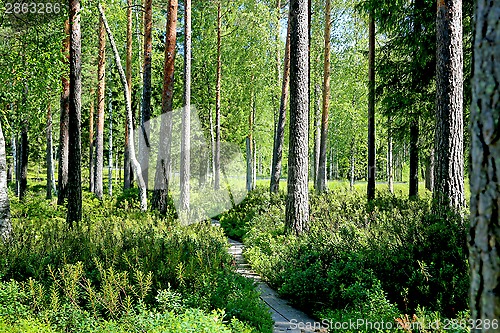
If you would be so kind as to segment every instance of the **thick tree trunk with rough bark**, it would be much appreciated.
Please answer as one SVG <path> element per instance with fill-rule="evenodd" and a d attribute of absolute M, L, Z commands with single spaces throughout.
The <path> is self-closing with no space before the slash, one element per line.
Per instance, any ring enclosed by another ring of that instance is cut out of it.
<path fill-rule="evenodd" d="M 137 176 L 139 189 L 139 195 L 141 211 L 147 211 L 147 199 L 146 186 L 142 176 L 142 172 L 140 164 L 136 158 L 133 137 L 134 139 L 133 119 L 130 96 L 125 74 L 121 64 L 121 60 L 112 34 L 107 22 L 102 6 L 99 3 L 98 8 L 103 21 L 113 52 L 115 61 L 123 87 L 126 111 L 127 111 L 127 124 L 129 132 L 129 151 L 132 165 Z"/>
<path fill-rule="evenodd" d="M 127 0 L 127 45 L 126 68 L 126 73 L 127 83 L 130 96 L 132 89 L 132 0 Z M 124 164 L 124 181 L 123 188 L 128 190 L 131 186 L 131 166 L 129 154 L 128 141 L 128 128 L 125 124 Z M 128 97 L 131 99 L 131 96 Z"/>
<path fill-rule="evenodd" d="M 75 223 L 81 221 L 82 215 L 81 169 L 81 70 L 81 42 L 80 19 L 80 0 L 69 0 L 70 45 L 70 83 L 69 106 L 69 143 L 68 166 L 68 191 L 67 214 L 67 221 L 70 227 Z"/>
<path fill-rule="evenodd" d="M 141 120 L 141 130 L 139 144 L 139 158 L 141 165 L 142 177 L 148 189 L 149 178 L 148 176 L 149 166 L 150 140 L 150 125 L 149 123 L 151 115 L 151 87 L 152 53 L 152 0 L 145 0 L 144 5 L 144 47 L 143 70 L 143 90 L 142 97 Z"/>
<path fill-rule="evenodd" d="M 375 197 L 376 162 L 375 141 L 375 20 L 373 10 L 370 12 L 369 27 L 369 74 L 368 83 L 369 87 L 368 106 L 368 175 L 367 194 L 368 200 L 373 200 Z"/>
<path fill-rule="evenodd" d="M 7 172 L 6 152 L 5 145 L 5 141 L 2 129 L 1 122 L 0 125 L 0 236 L 3 241 L 9 240 L 12 230 L 10 218 L 10 204 L 8 195 Z"/>
<path fill-rule="evenodd" d="M 500 2 L 494 1 L 478 0 L 475 15 L 474 58 L 473 67 L 471 119 L 471 161 L 470 184 L 471 193 L 470 208 L 469 259 L 471 274 L 470 305 L 471 319 L 476 323 L 483 323 L 484 332 L 499 332 L 498 328 L 485 329 L 486 320 L 500 319 L 500 261 L 499 257 L 500 249 L 500 220 L 499 216 L 500 206 L 500 133 L 498 125 L 500 121 L 500 91 L 498 87 L 500 80 L 500 72 L 497 65 L 500 60 L 500 33 L 499 24 Z M 481 330 L 477 328 L 471 332 L 480 332 Z"/>
<path fill-rule="evenodd" d="M 220 187 L 220 173 L 221 135 L 220 131 L 221 105 L 221 71 L 222 67 L 221 50 L 221 37 L 222 23 L 221 0 L 219 0 L 217 4 L 217 69 L 216 78 L 215 101 L 216 106 L 215 123 L 215 134 L 214 169 L 214 189 L 219 191 Z"/>
<path fill-rule="evenodd" d="M 190 207 L 190 152 L 191 148 L 190 139 L 190 120 L 191 106 L 190 102 L 191 96 L 191 0 L 185 0 L 184 6 L 185 8 L 184 47 L 184 97 L 183 95 L 184 105 L 182 115 L 181 138 L 180 185 L 180 209 L 184 211 L 188 211 Z"/>
<path fill-rule="evenodd" d="M 419 123 L 418 116 L 414 115 L 415 119 L 413 119 L 410 125 L 410 163 L 409 186 L 409 196 L 410 198 L 418 196 L 418 183 L 419 179 L 418 175 L 419 163 Z"/>
<path fill-rule="evenodd" d="M 328 123 L 330 96 L 330 24 L 331 26 L 330 17 L 331 17 L 330 0 L 326 0 L 325 13 L 324 47 L 324 60 L 323 83 L 323 104 L 321 126 L 320 152 L 319 155 L 319 163 L 317 171 L 316 184 L 316 190 L 318 193 L 325 192 L 327 188 L 326 172 L 327 156 Z"/>
<path fill-rule="evenodd" d="M 94 176 L 95 177 L 94 184 L 94 192 L 98 199 L 102 199 L 103 195 L 103 176 L 104 154 L 104 134 L 105 112 L 105 76 L 106 58 L 105 54 L 106 42 L 106 31 L 101 17 L 99 23 L 99 36 L 98 59 L 98 83 L 97 98 L 98 102 L 97 119 L 96 144 L 96 156 Z"/>
<path fill-rule="evenodd" d="M 58 175 L 58 197 L 57 204 L 62 206 L 67 197 L 68 175 L 68 167 L 69 127 L 69 91 L 70 93 L 69 81 L 67 77 L 63 75 L 61 78 L 62 84 L 62 90 L 60 100 L 60 119 L 59 152 Z M 65 62 L 69 63 L 69 49 L 70 39 L 69 32 L 70 34 L 69 20 L 65 20 L 65 31 L 66 37 L 63 42 L 63 52 L 65 55 Z"/>
<path fill-rule="evenodd" d="M 160 134 L 160 138 L 156 168 L 155 181 L 155 186 L 153 194 L 153 208 L 158 209 L 161 214 L 166 214 L 168 206 L 168 200 L 169 180 L 171 168 L 171 148 L 172 126 L 172 111 L 173 99 L 175 60 L 176 34 L 176 28 L 178 12 L 178 0 L 169 0 L 166 29 L 167 33 L 166 39 L 162 99 L 162 110 Z"/>
<path fill-rule="evenodd" d="M 290 0 L 290 113 L 290 140 L 289 144 L 287 198 L 286 202 L 285 223 L 286 231 L 290 233 L 299 234 L 308 230 L 309 210 L 308 175 L 308 163 L 309 93 L 309 62 L 308 58 L 309 48 L 309 36 L 308 25 L 309 9 L 307 0 Z"/>
<path fill-rule="evenodd" d="M 437 103 L 435 150 L 435 185 L 434 198 L 437 205 L 447 205 L 458 210 L 464 206 L 465 202 L 464 196 L 463 153 L 463 60 L 462 37 L 462 0 L 438 0 L 437 19 L 437 69 L 436 88 L 437 94 L 436 105 Z"/>
<path fill-rule="evenodd" d="M 282 163 L 283 146 L 285 130 L 286 115 L 286 111 L 288 99 L 288 94 L 290 75 L 290 17 L 288 22 L 284 61 L 283 72 L 282 88 L 279 112 L 275 138 L 274 139 L 273 156 L 271 170 L 270 193 L 279 193 L 279 183 L 281 175 Z"/>

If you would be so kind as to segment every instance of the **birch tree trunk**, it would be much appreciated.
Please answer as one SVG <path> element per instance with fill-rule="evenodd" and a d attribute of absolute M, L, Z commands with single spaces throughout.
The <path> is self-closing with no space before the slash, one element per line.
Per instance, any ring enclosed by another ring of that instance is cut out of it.
<path fill-rule="evenodd" d="M 133 131 L 133 117 L 132 113 L 130 95 L 127 84 L 126 77 L 121 64 L 121 60 L 111 31 L 109 27 L 103 10 L 101 4 L 98 4 L 98 8 L 104 24 L 113 52 L 116 64 L 123 87 L 126 111 L 127 109 L 127 124 L 129 132 L 129 149 L 132 166 L 134 167 L 134 171 L 137 176 L 138 181 L 140 202 L 141 211 L 147 211 L 147 196 L 145 183 L 142 177 L 142 172 L 140 164 L 137 159 L 135 153 L 135 149 L 133 139 L 134 135 Z"/>
<path fill-rule="evenodd" d="M 21 135 L 20 164 L 20 168 L 19 195 L 19 199 L 22 200 L 24 199 L 27 189 L 28 164 L 29 152 L 28 129 L 28 125 L 26 120 L 23 121 Z"/>
<path fill-rule="evenodd" d="M 215 141 L 214 164 L 214 189 L 219 191 L 220 187 L 220 172 L 221 136 L 220 130 L 221 106 L 221 70 L 222 66 L 221 51 L 221 37 L 222 21 L 221 4 L 221 0 L 217 1 L 217 63 L 216 84 L 215 95 L 216 99 L 215 132 Z"/>
<path fill-rule="evenodd" d="M 6 157 L 5 142 L 1 124 L 0 122 L 0 236 L 5 243 L 10 237 L 12 230 L 10 218 L 10 206 L 8 194 L 7 174 L 7 166 Z"/>
<path fill-rule="evenodd" d="M 106 43 L 106 32 L 102 18 L 99 19 L 99 36 L 98 59 L 98 88 L 97 93 L 98 107 L 97 120 L 96 143 L 96 156 L 94 178 L 95 176 L 94 185 L 94 192 L 98 199 L 102 199 L 103 195 L 103 176 L 104 154 L 104 133 L 105 111 L 105 84 L 106 59 L 105 55 Z"/>
<path fill-rule="evenodd" d="M 309 212 L 308 171 L 308 163 L 309 93 L 309 62 L 308 58 L 309 48 L 309 32 L 308 26 L 309 8 L 307 0 L 290 0 L 290 7 L 290 131 L 288 166 L 288 182 L 287 186 L 288 192 L 286 203 L 285 220 L 285 226 L 288 233 L 300 234 L 308 230 Z"/>
<path fill-rule="evenodd" d="M 438 206 L 447 205 L 459 211 L 465 204 L 464 194 L 463 155 L 463 61 L 462 38 L 462 0 L 438 0 L 437 21 L 437 68 L 436 89 L 437 95 L 436 102 L 437 106 L 436 123 L 435 156 L 435 184 L 434 199 Z"/>
<path fill-rule="evenodd" d="M 498 125 L 500 121 L 500 93 L 498 86 L 500 79 L 500 72 L 497 67 L 500 59 L 500 35 L 499 24 L 500 2 L 494 1 L 478 0 L 476 3 L 472 92 L 471 119 L 471 163 L 470 184 L 471 196 L 470 205 L 469 260 L 471 274 L 470 305 L 471 319 L 475 323 L 483 323 L 483 332 L 499 332 L 498 327 L 491 327 L 487 329 L 484 323 L 500 318 L 500 263 L 499 255 L 500 233 L 500 220 L 499 216 L 500 206 L 500 134 Z M 480 328 L 476 327 L 471 332 L 481 332 Z"/>
<path fill-rule="evenodd" d="M 109 115 L 109 127 L 108 150 L 108 192 L 109 196 L 112 196 L 113 178 L 113 120 L 112 97 L 112 93 L 110 89 L 109 91 L 109 99 L 108 103 Z"/>
<path fill-rule="evenodd" d="M 328 122 L 330 98 L 330 24 L 331 24 L 330 20 L 331 15 L 330 0 L 326 0 L 325 11 L 324 49 L 324 60 L 323 83 L 323 104 L 321 126 L 321 131 L 319 155 L 319 163 L 317 171 L 316 184 L 316 191 L 319 193 L 326 191 L 326 182 L 327 147 L 328 129 Z"/>
<path fill-rule="evenodd" d="M 94 163 L 94 149 L 95 145 L 94 140 L 94 91 L 92 88 L 91 91 L 90 112 L 89 119 L 89 179 L 90 177 L 89 184 L 89 189 L 91 193 L 94 193 L 95 183 L 95 179 L 94 170 L 95 172 Z"/>
<path fill-rule="evenodd" d="M 132 0 L 127 0 L 127 45 L 126 68 L 126 73 L 127 83 L 129 91 L 129 97 L 131 100 L 132 82 Z M 125 133 L 124 156 L 124 181 L 123 188 L 128 190 L 131 186 L 131 169 L 129 153 L 128 142 L 128 128 L 125 124 Z"/>
<path fill-rule="evenodd" d="M 82 215 L 81 171 L 81 72 L 81 42 L 80 19 L 80 0 L 69 0 L 70 45 L 70 82 L 69 105 L 69 143 L 68 166 L 68 191 L 67 214 L 67 221 L 70 227 L 75 223 L 81 221 Z"/>

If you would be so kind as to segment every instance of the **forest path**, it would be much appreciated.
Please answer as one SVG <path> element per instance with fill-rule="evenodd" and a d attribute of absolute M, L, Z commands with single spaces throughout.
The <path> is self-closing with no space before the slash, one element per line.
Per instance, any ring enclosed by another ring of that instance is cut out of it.
<path fill-rule="evenodd" d="M 270 310 L 274 323 L 273 333 L 312 333 L 325 332 L 327 330 L 313 329 L 315 321 L 305 314 L 289 305 L 286 300 L 281 299 L 276 292 L 265 283 L 258 274 L 253 271 L 248 263 L 243 256 L 244 243 L 239 242 L 228 238 L 230 245 L 228 252 L 233 255 L 237 268 L 237 272 L 243 276 L 250 278 L 256 281 L 257 285 L 257 289 L 261 294 L 260 298 L 266 303 Z M 216 225 L 219 225 L 217 220 L 212 222 Z"/>

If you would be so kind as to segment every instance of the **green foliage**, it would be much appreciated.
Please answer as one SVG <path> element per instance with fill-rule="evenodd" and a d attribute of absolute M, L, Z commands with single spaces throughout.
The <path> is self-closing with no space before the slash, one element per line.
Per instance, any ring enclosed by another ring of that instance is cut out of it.
<path fill-rule="evenodd" d="M 147 325 L 147 331 L 162 331 L 162 327 L 175 332 L 188 331 L 189 325 L 182 320 L 203 326 L 204 332 L 230 331 L 231 325 L 241 328 L 243 332 L 270 332 L 272 321 L 252 282 L 238 275 L 231 264 L 232 257 L 227 253 L 228 243 L 220 228 L 204 223 L 183 227 L 171 216 L 161 217 L 156 213 L 141 213 L 135 206 L 132 191 L 121 195 L 117 201 L 106 198 L 100 201 L 84 193 L 83 221 L 72 229 L 68 229 L 65 219 L 65 209 L 43 199 L 42 195 L 29 192 L 25 202 L 12 199 L 13 236 L 9 243 L 0 245 L 0 275 L 5 283 L 0 290 L 2 310 L 2 320 L 15 326 L 25 325 L 37 327 L 39 318 L 41 324 L 49 323 L 48 327 L 57 331 L 93 331 L 94 327 L 101 327 L 97 331 L 115 330 L 119 332 L 140 331 L 138 322 L 148 321 L 151 313 L 157 318 Z M 208 314 L 217 308 L 225 310 L 216 314 Z M 221 320 L 229 320 L 236 317 L 225 327 Z M 21 323 L 17 319 L 28 318 L 30 323 Z M 208 324 L 215 317 L 220 323 Z M 175 330 L 177 324 L 182 326 L 182 330 Z M 177 313 L 180 319 L 173 319 Z"/>
<path fill-rule="evenodd" d="M 464 219 L 451 213 L 444 217 L 434 215 L 431 210 L 431 200 L 427 195 L 418 200 L 411 200 L 386 193 L 378 193 L 377 199 L 370 203 L 366 202 L 364 194 L 339 189 L 334 193 L 311 196 L 311 211 L 310 232 L 300 237 L 284 235 L 284 211 L 282 202 L 275 202 L 270 207 L 265 198 L 239 209 L 239 214 L 251 213 L 261 205 L 265 206 L 265 214 L 253 214 L 254 218 L 246 222 L 244 226 L 237 225 L 238 230 L 248 230 L 243 239 L 246 247 L 245 255 L 254 269 L 261 273 L 269 283 L 294 304 L 322 318 L 332 318 L 336 320 L 371 316 L 379 319 L 396 318 L 399 313 L 415 313 L 420 306 L 452 318 L 467 307 L 468 277 L 465 225 Z"/>

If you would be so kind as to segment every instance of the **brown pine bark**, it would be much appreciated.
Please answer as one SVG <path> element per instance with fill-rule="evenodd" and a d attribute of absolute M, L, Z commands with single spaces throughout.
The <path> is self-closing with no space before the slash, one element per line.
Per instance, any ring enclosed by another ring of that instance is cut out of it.
<path fill-rule="evenodd" d="M 60 119 L 59 152 L 58 175 L 58 196 L 57 205 L 64 205 L 64 202 L 67 197 L 68 175 L 68 168 L 69 126 L 69 79 L 63 74 L 61 78 L 62 86 L 62 90 L 60 100 Z M 64 29 L 66 36 L 63 42 L 63 54 L 65 55 L 64 62 L 69 63 L 69 47 L 70 39 L 69 32 L 70 34 L 69 20 L 66 20 Z"/>
<path fill-rule="evenodd" d="M 470 184 L 471 196 L 470 205 L 469 258 L 471 275 L 470 306 L 471 319 L 476 323 L 482 323 L 483 331 L 477 326 L 473 328 L 471 332 L 499 332 L 498 326 L 486 328 L 485 322 L 500 318 L 500 219 L 499 215 L 500 207 L 500 134 L 498 125 L 500 121 L 500 91 L 498 87 L 500 80 L 500 73 L 498 69 L 498 63 L 500 59 L 500 34 L 498 28 L 498 14 L 500 10 L 500 3 L 496 1 L 479 0 L 476 2 L 472 94 L 471 117 L 471 160 Z"/>
<path fill-rule="evenodd" d="M 438 206 L 447 205 L 459 211 L 465 204 L 464 194 L 463 155 L 463 62 L 462 39 L 462 0 L 438 0 L 437 21 L 437 68 L 436 89 L 437 93 L 436 104 L 437 104 L 435 150 L 435 184 L 434 199 Z"/>
<path fill-rule="evenodd" d="M 368 200 L 373 200 L 375 197 L 375 186 L 376 168 L 375 145 L 375 21 L 373 9 L 370 11 L 369 34 L 369 75 L 368 82 L 369 86 L 368 105 L 368 175 L 367 194 Z"/>
<path fill-rule="evenodd" d="M 283 149 L 286 118 L 286 111 L 288 99 L 288 93 L 290 78 L 290 19 L 289 17 L 287 29 L 287 35 L 285 47 L 285 51 L 283 71 L 283 75 L 280 105 L 278 116 L 278 122 L 277 124 L 273 150 L 273 157 L 271 170 L 270 193 L 279 193 L 279 183 L 281 175 Z"/>
<path fill-rule="evenodd" d="M 309 62 L 308 58 L 309 46 L 309 35 L 308 26 L 309 8 L 307 0 L 290 0 L 290 7 L 290 131 L 289 151 L 288 160 L 288 177 L 285 219 L 285 228 L 288 233 L 300 234 L 308 230 L 309 210 L 308 175 L 308 165 L 309 93 Z"/>
<path fill-rule="evenodd" d="M 102 19 L 100 17 L 99 24 L 99 35 L 98 58 L 98 80 L 97 99 L 98 103 L 97 114 L 96 147 L 96 156 L 94 176 L 95 177 L 94 184 L 94 192 L 98 199 L 102 199 L 103 195 L 103 162 L 104 140 L 105 92 L 105 76 L 106 58 L 105 54 L 106 40 L 106 33 Z"/>
<path fill-rule="evenodd" d="M 82 215 L 81 171 L 81 42 L 80 19 L 80 4 L 79 0 L 69 0 L 70 45 L 70 82 L 69 105 L 69 143 L 68 166 L 68 191 L 67 214 L 67 221 L 70 227 L 75 223 L 81 221 Z"/>
<path fill-rule="evenodd" d="M 156 167 L 155 182 L 155 186 L 153 194 L 153 208 L 158 209 L 161 214 L 165 214 L 167 210 L 169 183 L 169 178 L 171 167 L 171 148 L 172 126 L 172 118 L 175 60 L 176 30 L 178 11 L 178 0 L 169 0 L 166 29 L 167 33 L 166 39 L 162 100 L 162 110 L 160 134 L 160 141 L 158 149 L 158 157 Z"/>
<path fill-rule="evenodd" d="M 316 180 L 316 190 L 318 193 L 325 192 L 327 188 L 326 172 L 327 156 L 328 121 L 330 98 L 330 26 L 331 24 L 330 19 L 331 15 L 330 0 L 326 0 L 325 13 L 324 47 L 324 60 L 323 83 L 323 102 L 321 126 L 321 131 L 319 155 L 319 161 Z"/>

